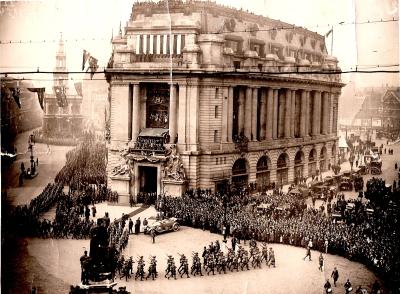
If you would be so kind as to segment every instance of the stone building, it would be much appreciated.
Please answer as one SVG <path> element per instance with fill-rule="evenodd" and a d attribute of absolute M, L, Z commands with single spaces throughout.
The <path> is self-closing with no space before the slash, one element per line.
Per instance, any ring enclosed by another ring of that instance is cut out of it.
<path fill-rule="evenodd" d="M 326 169 L 329 163 L 334 163 L 337 152 L 337 134 L 338 102 L 342 86 L 337 59 L 327 55 L 324 37 L 306 29 L 243 11 L 204 1 L 162 1 L 158 3 L 137 3 L 133 5 L 132 14 L 124 29 L 113 40 L 113 55 L 107 71 L 111 93 L 111 138 L 108 154 L 109 187 L 119 192 L 122 198 L 142 192 L 179 194 L 184 188 L 223 189 L 227 184 L 244 185 L 255 182 L 260 190 L 271 183 L 286 184 Z"/>
<path fill-rule="evenodd" d="M 58 49 L 56 53 L 56 64 L 53 75 L 53 86 L 52 93 L 45 94 L 42 133 L 44 137 L 59 138 L 73 138 L 81 136 L 83 117 L 81 113 L 82 96 L 77 94 L 74 87 L 69 85 L 68 71 L 66 65 L 66 54 L 62 37 L 61 37 L 58 45 Z"/>

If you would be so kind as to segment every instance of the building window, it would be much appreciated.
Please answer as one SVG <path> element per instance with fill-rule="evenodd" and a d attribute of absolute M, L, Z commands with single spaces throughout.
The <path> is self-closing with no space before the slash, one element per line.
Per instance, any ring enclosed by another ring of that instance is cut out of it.
<path fill-rule="evenodd" d="M 217 143 L 218 141 L 218 131 L 216 130 L 214 130 L 214 143 Z"/>
<path fill-rule="evenodd" d="M 233 61 L 234 68 L 236 69 L 240 69 L 240 61 Z"/>
<path fill-rule="evenodd" d="M 215 164 L 218 165 L 218 158 L 216 158 Z"/>
<path fill-rule="evenodd" d="M 218 99 L 219 93 L 219 88 L 216 88 L 215 93 L 215 99 Z"/>
<path fill-rule="evenodd" d="M 226 157 L 224 157 L 224 164 L 226 164 Z"/>
<path fill-rule="evenodd" d="M 215 118 L 218 118 L 218 106 L 215 106 Z"/>

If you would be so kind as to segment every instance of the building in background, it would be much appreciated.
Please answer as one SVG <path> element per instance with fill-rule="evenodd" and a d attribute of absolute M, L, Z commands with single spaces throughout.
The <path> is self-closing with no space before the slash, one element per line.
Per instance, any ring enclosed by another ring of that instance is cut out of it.
<path fill-rule="evenodd" d="M 374 91 L 367 94 L 360 110 L 358 111 L 353 120 L 352 126 L 357 127 L 362 127 L 374 130 L 379 130 L 392 131 L 396 132 L 400 130 L 400 88 L 385 88 L 378 92 Z"/>
<path fill-rule="evenodd" d="M 97 79 L 92 80 L 89 78 L 89 74 L 87 74 L 82 83 L 82 92 L 84 98 L 82 104 L 82 113 L 85 117 L 86 122 L 86 126 L 100 136 L 104 136 L 106 117 L 107 119 L 109 111 L 108 100 L 108 84 L 105 79 Z"/>
<path fill-rule="evenodd" d="M 337 58 L 327 55 L 324 37 L 314 32 L 282 22 L 209 2 L 175 2 L 161 1 L 157 3 L 135 3 L 125 30 L 113 39 L 113 60 L 106 72 L 110 83 L 111 109 L 111 138 L 108 150 L 108 183 L 111 188 L 119 192 L 121 202 L 127 202 L 130 196 L 134 197 L 141 192 L 178 195 L 188 187 L 223 191 L 229 186 L 254 186 L 262 190 L 272 183 L 283 185 L 327 169 L 329 163 L 335 163 L 337 152 L 338 101 L 342 86 L 340 74 L 319 74 L 320 71 L 339 70 Z"/>
<path fill-rule="evenodd" d="M 54 69 L 53 80 L 53 86 L 52 93 L 46 93 L 44 101 L 44 114 L 43 119 L 42 134 L 44 138 L 52 138 L 73 139 L 79 137 L 82 132 L 83 115 L 81 113 L 82 95 L 76 91 L 74 86 L 70 86 L 68 71 L 66 65 L 66 54 L 64 46 L 64 42 L 61 35 L 56 56 L 56 65 Z"/>

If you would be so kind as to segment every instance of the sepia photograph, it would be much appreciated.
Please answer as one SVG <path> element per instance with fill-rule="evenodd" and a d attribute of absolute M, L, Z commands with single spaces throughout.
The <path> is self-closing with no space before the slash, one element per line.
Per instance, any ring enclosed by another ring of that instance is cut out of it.
<path fill-rule="evenodd" d="M 1 170 L 1 294 L 97 293 L 140 294 L 393 294 L 400 293 L 400 83 L 399 0 L 0 0 Z"/>

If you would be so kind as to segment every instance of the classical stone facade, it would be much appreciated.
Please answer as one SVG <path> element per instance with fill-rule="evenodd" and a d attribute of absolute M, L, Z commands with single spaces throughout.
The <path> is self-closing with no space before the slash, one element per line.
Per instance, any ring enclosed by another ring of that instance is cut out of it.
<path fill-rule="evenodd" d="M 257 183 L 257 187 L 264 187 L 270 183 L 285 184 L 328 168 L 329 163 L 334 163 L 337 152 L 337 116 L 339 95 L 342 87 L 337 59 L 327 55 L 324 37 L 308 30 L 274 20 L 207 2 L 193 1 L 186 3 L 163 0 L 159 3 L 135 3 L 130 20 L 126 24 L 125 31 L 113 39 L 113 54 L 107 73 L 110 82 L 111 100 L 111 138 L 108 155 L 109 184 L 112 188 L 119 180 L 112 177 L 112 171 L 120 159 L 120 150 L 128 145 L 129 153 L 141 159 L 145 153 L 146 159 L 133 162 L 133 170 L 138 171 L 143 164 L 156 168 L 153 174 L 157 183 L 156 193 L 165 193 L 164 172 L 169 155 L 161 150 L 168 150 L 171 144 L 175 144 L 185 175 L 185 184 L 191 188 L 209 188 L 216 190 L 227 183 L 238 184 Z M 130 177 L 130 191 L 125 192 L 134 195 L 144 190 L 141 182 L 147 173 L 131 172 Z M 161 141 L 156 141 L 161 132 L 157 132 L 152 139 L 143 139 L 150 130 L 166 130 L 167 134 Z M 158 153 L 163 153 L 165 158 L 157 162 L 152 162 Z"/>
<path fill-rule="evenodd" d="M 53 80 L 53 89 L 52 93 L 45 94 L 44 105 L 44 110 L 42 132 L 44 137 L 61 138 L 73 138 L 81 136 L 83 117 L 81 113 L 82 96 L 76 93 L 72 86 L 71 88 L 68 83 L 69 79 L 68 71 L 66 65 L 66 54 L 62 37 L 61 36 L 56 55 L 56 65 L 54 69 Z M 60 90 L 60 94 L 56 92 Z"/>

